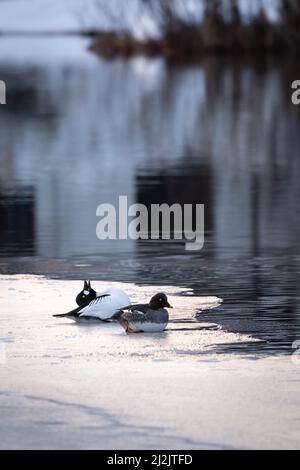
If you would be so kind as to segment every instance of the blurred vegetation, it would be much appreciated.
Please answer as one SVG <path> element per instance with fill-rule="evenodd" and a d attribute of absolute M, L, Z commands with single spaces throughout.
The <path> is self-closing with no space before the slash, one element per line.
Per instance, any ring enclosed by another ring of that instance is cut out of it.
<path fill-rule="evenodd" d="M 282 55 L 300 53 L 300 0 L 280 0 L 279 5 L 279 20 L 272 23 L 268 18 L 262 0 L 255 16 L 249 22 L 243 19 L 240 10 L 238 0 L 198 0 L 203 3 L 204 13 L 200 21 L 194 21 L 182 12 L 188 9 L 187 4 L 183 0 L 179 8 L 175 5 L 174 0 L 140 0 L 142 6 L 148 8 L 149 12 L 158 24 L 160 31 L 160 37 L 146 37 L 139 39 L 129 31 L 104 33 L 97 35 L 90 48 L 108 59 L 119 55 L 124 56 L 130 56 L 135 54 L 154 55 L 163 55 L 168 60 L 199 60 L 204 54 L 259 55 Z"/>

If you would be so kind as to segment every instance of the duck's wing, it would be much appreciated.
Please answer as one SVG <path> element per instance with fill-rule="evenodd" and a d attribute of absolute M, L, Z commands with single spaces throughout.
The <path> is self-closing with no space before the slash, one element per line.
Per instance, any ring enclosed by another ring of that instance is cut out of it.
<path fill-rule="evenodd" d="M 118 309 L 112 317 L 112 319 L 116 320 L 120 320 L 121 317 L 125 318 L 127 314 L 128 315 L 132 314 L 133 312 L 138 313 L 143 316 L 145 315 L 149 306 L 148 304 L 134 304 L 121 308 L 123 309 Z"/>
<path fill-rule="evenodd" d="M 126 293 L 126 292 L 119 288 L 113 287 L 111 287 L 101 292 L 99 292 L 97 293 L 97 297 L 103 294 L 109 294 L 113 297 L 119 301 L 124 305 L 129 305 L 131 304 L 131 300 L 129 296 Z"/>
<path fill-rule="evenodd" d="M 110 294 L 104 294 L 97 297 L 79 312 L 80 317 L 94 317 L 102 319 L 110 319 L 117 309 L 114 299 L 112 298 Z"/>
<path fill-rule="evenodd" d="M 93 304 L 94 304 L 96 300 L 97 305 L 99 303 L 103 300 L 104 297 L 108 297 L 111 295 L 107 294 L 102 294 L 104 295 L 101 295 L 89 303 L 88 305 L 84 307 L 80 306 L 69 312 L 61 314 L 56 314 L 52 316 L 57 317 L 72 317 L 77 318 L 87 309 Z"/>
<path fill-rule="evenodd" d="M 141 322 L 145 320 L 146 315 L 146 311 L 141 311 L 137 309 L 129 309 L 131 310 L 124 311 L 121 316 L 122 320 L 126 320 L 132 322 Z"/>

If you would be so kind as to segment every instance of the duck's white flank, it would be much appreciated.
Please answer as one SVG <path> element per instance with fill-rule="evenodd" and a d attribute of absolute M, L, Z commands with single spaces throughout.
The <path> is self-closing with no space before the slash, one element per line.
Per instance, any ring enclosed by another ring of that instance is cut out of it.
<path fill-rule="evenodd" d="M 129 322 L 129 328 L 137 332 L 160 332 L 164 330 L 167 326 L 168 322 L 163 323 L 145 322 L 137 322 L 133 323 L 133 324 Z"/>
<path fill-rule="evenodd" d="M 106 320 L 110 319 L 116 311 L 129 305 L 131 301 L 129 297 L 122 289 L 116 288 L 110 288 L 102 292 L 97 293 L 97 297 L 87 306 L 83 307 L 77 320 L 77 321 L 86 320 L 85 316 L 86 317 L 94 317 L 95 319 Z M 106 295 L 108 296 L 102 297 L 101 296 L 108 294 Z"/>

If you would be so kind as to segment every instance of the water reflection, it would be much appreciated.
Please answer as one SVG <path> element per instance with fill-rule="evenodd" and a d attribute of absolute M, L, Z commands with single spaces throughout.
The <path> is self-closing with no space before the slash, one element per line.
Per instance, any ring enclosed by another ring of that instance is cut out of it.
<path fill-rule="evenodd" d="M 8 105 L 0 107 L 0 160 L 1 270 L 7 272 L 19 271 L 49 273 L 56 276 L 81 277 L 86 274 L 95 278 L 178 284 L 194 288 L 201 294 L 215 294 L 225 299 L 223 306 L 215 313 L 217 321 L 236 331 L 246 331 L 271 341 L 273 351 L 280 347 L 289 349 L 292 340 L 300 337 L 299 298 L 299 195 L 300 159 L 299 109 L 290 103 L 289 76 L 295 78 L 297 70 L 283 64 L 230 64 L 223 60 L 207 60 L 200 66 L 167 68 L 161 59 L 105 62 L 87 54 L 83 62 L 49 64 L 45 61 L 29 64 L 0 63 L 1 78 L 14 85 L 8 88 Z M 144 242 L 123 241 L 101 242 L 96 238 L 96 206 L 102 202 L 117 204 L 119 194 L 128 195 L 128 202 L 205 203 L 206 249 L 192 255 L 184 250 L 184 244 L 176 242 Z"/>
<path fill-rule="evenodd" d="M 35 196 L 33 187 L 19 186 L 21 187 L 3 188 L 0 189 L 0 219 L 2 222 L 0 226 L 0 244 L 6 256 L 18 256 L 35 255 Z M 21 230 L 15 230 L 17 226 Z"/>

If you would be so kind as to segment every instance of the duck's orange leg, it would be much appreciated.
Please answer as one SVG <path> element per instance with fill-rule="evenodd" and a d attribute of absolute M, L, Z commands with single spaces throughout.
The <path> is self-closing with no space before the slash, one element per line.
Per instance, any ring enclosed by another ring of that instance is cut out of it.
<path fill-rule="evenodd" d="M 134 329 L 136 328 L 131 327 L 128 321 L 129 320 L 124 320 L 124 324 L 125 330 L 127 334 L 135 333 L 139 330 Z"/>
<path fill-rule="evenodd" d="M 138 331 L 132 328 L 128 325 L 126 332 L 129 334 L 131 333 L 135 333 Z"/>

